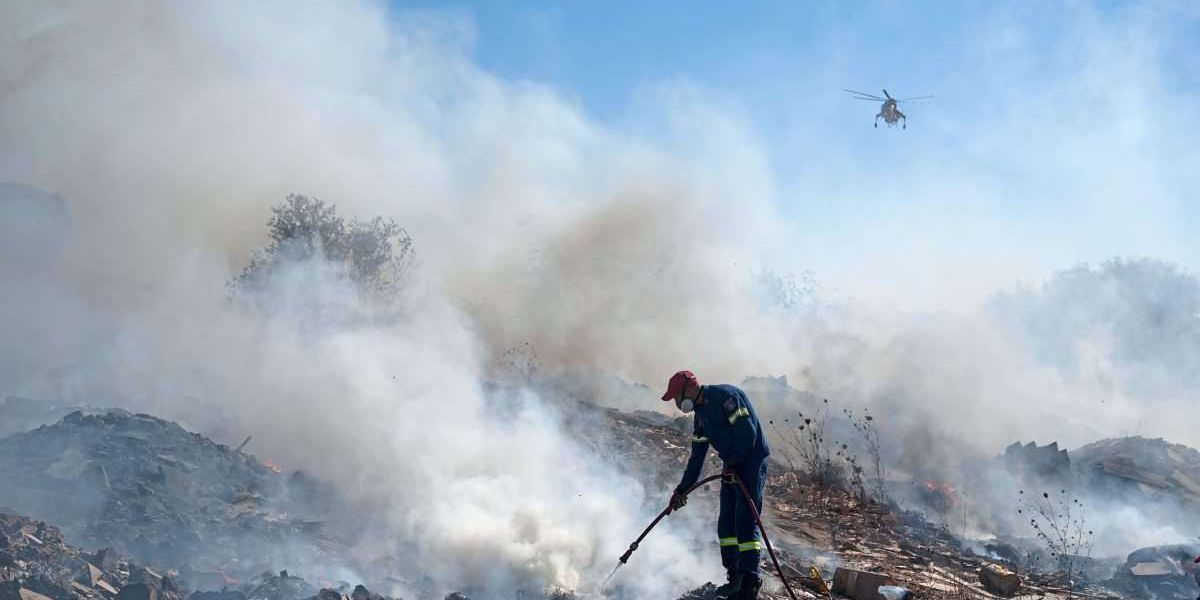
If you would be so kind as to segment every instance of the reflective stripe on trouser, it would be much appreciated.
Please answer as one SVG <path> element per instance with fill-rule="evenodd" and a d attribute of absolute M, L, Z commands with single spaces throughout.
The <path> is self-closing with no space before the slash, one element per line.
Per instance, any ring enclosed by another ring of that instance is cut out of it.
<path fill-rule="evenodd" d="M 730 573 L 758 573 L 761 545 L 756 523 L 737 483 L 722 483 L 720 495 L 720 515 L 718 521 L 718 538 L 736 537 L 738 542 L 736 546 L 721 546 L 722 563 Z M 745 485 L 757 509 L 761 514 L 763 489 L 766 478 L 766 459 L 762 461 L 748 464 L 737 470 L 738 477 Z"/>

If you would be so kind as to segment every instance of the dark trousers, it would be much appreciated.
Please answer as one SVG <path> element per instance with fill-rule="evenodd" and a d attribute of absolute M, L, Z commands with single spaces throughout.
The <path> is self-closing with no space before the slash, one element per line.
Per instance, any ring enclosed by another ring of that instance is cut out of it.
<path fill-rule="evenodd" d="M 748 504 L 737 483 L 723 482 L 720 493 L 720 511 L 718 521 L 718 535 L 721 552 L 722 563 L 730 575 L 758 573 L 761 545 L 756 522 Z M 761 514 L 763 493 L 767 467 L 766 460 L 744 464 L 735 470 L 739 479 L 744 483 L 757 511 Z"/>

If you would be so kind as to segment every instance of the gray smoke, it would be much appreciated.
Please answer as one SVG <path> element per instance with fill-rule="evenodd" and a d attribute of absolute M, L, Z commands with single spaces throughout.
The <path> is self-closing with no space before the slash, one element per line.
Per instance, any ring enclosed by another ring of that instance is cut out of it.
<path fill-rule="evenodd" d="M 737 381 L 747 374 L 787 375 L 794 386 L 881 414 L 905 462 L 954 471 L 960 448 L 991 454 L 1018 437 L 1076 445 L 1142 424 L 1144 431 L 1194 445 L 1200 441 L 1184 419 L 1162 419 L 1161 407 L 1185 407 L 1194 354 L 1172 323 L 1186 322 L 1186 302 L 1159 328 L 1142 332 L 1146 299 L 1117 294 L 1105 304 L 1077 305 L 1110 275 L 1083 276 L 1082 288 L 1056 284 L 986 306 L 920 316 L 881 309 L 761 269 L 779 262 L 791 226 L 774 211 L 771 167 L 745 120 L 689 84 L 656 87 L 646 109 L 662 137 L 640 137 L 602 126 L 546 85 L 505 81 L 474 64 L 470 23 L 444 14 L 393 10 L 382 3 L 128 3 L 5 3 L 0 19 L 0 181 L 22 182 L 58 196 L 10 186 L 0 189 L 4 232 L 42 232 L 2 246 L 0 392 L 126 406 L 178 420 L 198 431 L 254 436 L 257 454 L 335 481 L 382 533 L 364 547 L 364 561 L 394 556 L 445 586 L 477 585 L 503 591 L 530 584 L 593 587 L 666 498 L 585 452 L 559 423 L 557 400 L 523 391 L 501 419 L 485 386 L 512 348 L 533 347 L 546 374 L 605 372 L 650 386 L 644 397 L 607 397 L 620 406 L 660 407 L 653 393 L 676 368 L 692 368 L 706 381 Z M 269 292 L 280 304 L 268 315 L 247 313 L 228 301 L 225 285 L 263 240 L 268 207 L 294 191 L 336 202 L 344 215 L 393 217 L 412 234 L 421 262 L 398 314 L 381 315 L 318 261 L 300 265 Z M 669 597 L 716 571 L 715 553 L 692 551 L 710 538 L 710 524 L 690 516 L 653 537 L 626 574 L 637 597 Z M 1144 266 L 1144 277 L 1161 278 L 1166 299 L 1191 292 L 1195 283 L 1167 267 Z M 1178 391 L 1150 409 L 1146 390 Z M 312 320 L 326 306 L 353 319 Z M 1131 310 L 1108 334 L 1102 317 Z M 1041 321 L 1072 324 L 1046 337 Z M 1139 351 L 1163 342 L 1161 355 Z"/>
<path fill-rule="evenodd" d="M 625 206 L 635 221 L 659 208 L 692 206 L 695 220 L 673 219 L 669 229 L 711 221 L 680 180 L 650 174 L 661 166 L 700 167 L 596 128 L 548 89 L 500 81 L 470 64 L 465 24 L 421 13 L 390 13 L 379 4 L 237 7 L 233 5 L 175 6 L 130 2 L 102 8 L 85 5 L 5 5 L 0 177 L 60 192 L 70 206 L 56 256 L 6 252 L 4 330 L 5 392 L 130 407 L 173 418 L 198 431 L 255 436 L 256 452 L 288 468 L 303 468 L 336 483 L 380 532 L 362 545 L 362 560 L 392 564 L 402 578 L 432 577 L 437 587 L 478 586 L 497 594 L 546 585 L 587 591 L 598 583 L 628 542 L 663 504 L 663 490 L 646 490 L 614 465 L 598 462 L 559 425 L 556 406 L 528 391 L 501 417 L 482 387 L 492 360 L 484 319 L 474 308 L 512 293 L 498 270 L 521 267 L 528 253 L 559 245 L 564 258 L 605 206 Z M 379 315 L 319 261 L 297 265 L 268 292 L 278 303 L 268 314 L 248 313 L 226 299 L 225 283 L 263 239 L 267 207 L 292 190 L 322 196 L 350 215 L 394 217 L 413 232 L 423 264 L 398 314 Z M 630 594 L 663 597 L 686 589 L 715 566 L 686 557 L 708 532 L 682 519 L 657 534 L 627 572 Z M 37 208 L 8 192 L 5 208 L 33 218 Z M 490 281 L 467 297 L 453 293 L 473 280 Z"/>

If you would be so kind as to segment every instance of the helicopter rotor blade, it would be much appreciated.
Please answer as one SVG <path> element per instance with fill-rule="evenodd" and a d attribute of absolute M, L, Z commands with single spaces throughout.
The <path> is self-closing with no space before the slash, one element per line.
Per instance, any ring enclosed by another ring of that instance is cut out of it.
<path fill-rule="evenodd" d="M 844 89 L 844 91 L 848 92 L 857 96 L 862 97 L 859 99 L 869 99 L 877 101 L 884 101 L 885 99 L 874 95 L 849 89 Z"/>
<path fill-rule="evenodd" d="M 884 96 L 888 99 L 893 99 L 887 91 L 886 89 L 883 89 Z"/>
<path fill-rule="evenodd" d="M 906 102 L 925 99 L 931 98 L 935 97 L 932 95 L 922 95 L 924 96 L 919 96 L 907 98 L 897 101 L 899 102 Z"/>

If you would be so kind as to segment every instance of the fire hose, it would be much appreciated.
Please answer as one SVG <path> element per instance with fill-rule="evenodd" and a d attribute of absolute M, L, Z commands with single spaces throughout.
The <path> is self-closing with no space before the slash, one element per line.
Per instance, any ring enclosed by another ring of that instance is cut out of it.
<path fill-rule="evenodd" d="M 785 588 L 792 600 L 798 600 L 785 576 L 775 554 L 757 508 L 744 483 L 737 475 L 733 474 L 731 478 L 738 486 L 748 506 L 766 545 L 773 564 Z M 647 526 L 619 559 L 618 568 L 627 562 L 633 553 L 648 534 L 665 516 L 672 512 L 672 508 L 668 506 Z M 721 473 L 703 479 L 684 492 L 684 496 L 690 495 L 695 490 L 710 482 L 723 477 Z"/>

